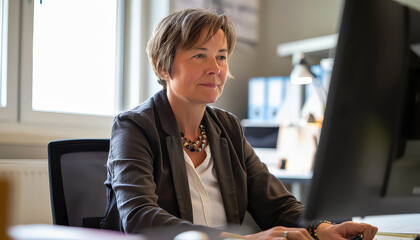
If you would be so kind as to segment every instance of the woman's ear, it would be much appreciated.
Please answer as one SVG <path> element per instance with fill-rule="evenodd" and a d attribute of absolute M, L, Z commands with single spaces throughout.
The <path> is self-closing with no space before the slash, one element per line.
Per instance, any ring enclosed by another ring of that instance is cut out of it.
<path fill-rule="evenodd" d="M 169 76 L 169 74 L 165 72 L 162 72 L 161 75 L 163 79 L 168 80 Z"/>

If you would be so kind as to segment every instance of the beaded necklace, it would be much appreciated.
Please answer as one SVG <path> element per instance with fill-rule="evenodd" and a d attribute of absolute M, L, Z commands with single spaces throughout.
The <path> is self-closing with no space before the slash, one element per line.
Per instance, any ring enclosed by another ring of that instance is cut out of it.
<path fill-rule="evenodd" d="M 183 147 L 184 145 L 189 151 L 194 152 L 196 151 L 199 152 L 204 148 L 206 141 L 206 137 L 207 139 L 205 128 L 202 122 L 199 126 L 200 131 L 200 135 L 196 141 L 194 142 L 192 142 L 192 141 L 183 135 L 185 134 L 181 132 L 181 139 L 183 143 Z"/>

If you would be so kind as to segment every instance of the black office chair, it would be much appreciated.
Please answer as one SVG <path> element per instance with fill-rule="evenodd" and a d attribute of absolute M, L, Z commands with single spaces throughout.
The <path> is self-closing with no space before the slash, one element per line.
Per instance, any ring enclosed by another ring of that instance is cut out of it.
<path fill-rule="evenodd" d="M 53 219 L 53 223 L 59 225 L 99 228 L 99 224 L 105 212 L 106 202 L 106 190 L 104 184 L 106 177 L 106 164 L 109 148 L 109 139 L 72 139 L 70 140 L 63 140 L 53 141 L 48 144 L 48 153 L 50 192 Z"/>

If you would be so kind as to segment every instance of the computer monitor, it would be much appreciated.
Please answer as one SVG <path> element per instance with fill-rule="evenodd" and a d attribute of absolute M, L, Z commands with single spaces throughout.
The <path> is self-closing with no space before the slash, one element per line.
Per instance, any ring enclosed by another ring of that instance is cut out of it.
<path fill-rule="evenodd" d="M 345 2 L 326 109 L 318 149 L 316 155 L 312 182 L 306 201 L 305 219 L 342 219 L 348 217 L 420 212 L 420 60 L 419 56 L 420 30 L 420 12 L 390 0 L 349 0 Z"/>

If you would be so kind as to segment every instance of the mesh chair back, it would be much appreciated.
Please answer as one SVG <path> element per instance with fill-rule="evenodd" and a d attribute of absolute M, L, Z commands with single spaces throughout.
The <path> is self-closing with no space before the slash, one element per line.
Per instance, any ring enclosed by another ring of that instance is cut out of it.
<path fill-rule="evenodd" d="M 105 212 L 106 202 L 106 190 L 104 184 L 106 177 L 106 164 L 109 148 L 109 139 L 73 139 L 71 140 L 65 140 L 53 141 L 48 144 L 48 152 L 50 187 L 50 191 L 53 219 L 54 224 L 70 226 L 87 227 L 99 228 L 99 223 Z"/>

